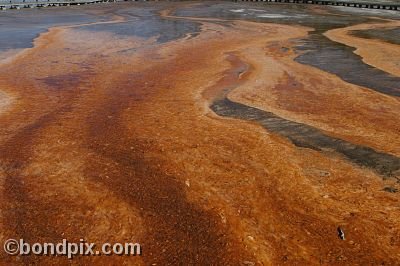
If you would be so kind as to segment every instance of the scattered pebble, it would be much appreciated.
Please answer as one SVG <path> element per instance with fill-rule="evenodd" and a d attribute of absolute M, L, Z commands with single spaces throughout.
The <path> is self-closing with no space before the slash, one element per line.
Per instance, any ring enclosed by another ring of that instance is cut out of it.
<path fill-rule="evenodd" d="M 330 172 L 321 170 L 319 173 L 320 177 L 326 177 L 330 176 Z"/>
<path fill-rule="evenodd" d="M 223 224 L 226 224 L 227 221 L 225 215 L 223 213 L 219 213 L 219 215 Z"/>
<path fill-rule="evenodd" d="M 345 240 L 345 236 L 344 232 L 340 226 L 337 228 L 338 235 L 341 240 Z"/>

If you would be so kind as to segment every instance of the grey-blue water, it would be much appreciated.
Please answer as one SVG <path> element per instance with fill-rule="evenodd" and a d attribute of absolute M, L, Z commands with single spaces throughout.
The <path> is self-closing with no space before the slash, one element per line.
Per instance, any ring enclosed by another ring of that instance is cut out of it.
<path fill-rule="evenodd" d="M 94 15 L 87 13 L 83 10 L 79 10 L 75 8 L 55 8 L 53 9 L 37 9 L 11 10 L 4 12 L 0 12 L 0 52 L 3 52 L 9 49 L 20 49 L 32 47 L 32 41 L 41 33 L 47 31 L 48 28 L 55 26 L 93 22 L 99 19 Z"/>

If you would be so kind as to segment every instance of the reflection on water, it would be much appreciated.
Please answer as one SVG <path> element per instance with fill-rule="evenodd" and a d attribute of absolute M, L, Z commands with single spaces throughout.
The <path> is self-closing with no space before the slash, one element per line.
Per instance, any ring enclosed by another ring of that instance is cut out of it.
<path fill-rule="evenodd" d="M 143 38 L 151 38 L 156 37 L 158 42 L 162 43 L 178 39 L 188 35 L 195 36 L 200 32 L 200 23 L 183 20 L 164 19 L 159 16 L 159 13 L 168 6 L 164 3 L 142 3 L 133 5 L 127 6 L 116 9 L 114 13 L 124 18 L 124 22 L 116 24 L 91 25 L 91 26 L 82 27 L 82 29 L 94 31 L 105 31 L 124 36 L 135 36 Z"/>
<path fill-rule="evenodd" d="M 20 49 L 32 47 L 32 41 L 41 33 L 54 26 L 83 24 L 87 23 L 114 20 L 116 15 L 127 21 L 115 24 L 101 24 L 79 27 L 82 29 L 94 31 L 107 31 L 122 35 L 135 36 L 146 38 L 157 37 L 158 42 L 165 42 L 184 37 L 188 35 L 194 36 L 200 32 L 200 24 L 193 22 L 183 20 L 161 19 L 157 13 L 165 7 L 161 4 L 152 6 L 129 5 L 123 4 L 102 5 L 98 5 L 76 8 L 78 7 L 62 7 L 55 9 L 42 9 L 22 10 L 15 12 L 11 11 L 6 13 L 2 13 L 0 17 L 0 53 L 10 49 Z"/>
<path fill-rule="evenodd" d="M 302 49 L 308 49 L 309 51 L 304 54 L 297 57 L 296 61 L 313 66 L 334 74 L 338 76 L 347 82 L 366 87 L 385 94 L 400 97 L 400 78 L 363 63 L 362 58 L 353 52 L 355 49 L 332 41 L 320 34 L 313 34 L 305 40 Z"/>
<path fill-rule="evenodd" d="M 200 32 L 200 24 L 194 22 L 181 20 L 160 19 L 155 16 L 151 18 L 142 18 L 132 21 L 122 23 L 112 24 L 99 24 L 82 27 L 80 28 L 85 30 L 100 31 L 108 31 L 118 35 L 135 36 L 144 38 L 148 38 L 157 37 L 158 42 L 162 43 L 178 39 L 184 37 L 189 34 L 189 35 L 194 36 Z"/>
<path fill-rule="evenodd" d="M 347 82 L 366 87 L 389 95 L 400 96 L 399 84 L 400 79 L 363 63 L 360 57 L 353 53 L 353 49 L 327 39 L 322 33 L 330 29 L 357 24 L 373 20 L 369 17 L 348 15 L 344 16 L 344 12 L 331 8 L 331 13 L 319 13 L 305 5 L 293 5 L 248 3 L 208 2 L 189 5 L 182 4 L 181 8 L 177 8 L 175 12 L 176 16 L 208 17 L 221 18 L 231 20 L 238 19 L 262 22 L 291 24 L 307 26 L 316 29 L 306 38 L 298 42 L 297 50 L 305 52 L 296 59 L 299 63 L 307 64 L 337 75 Z M 0 51 L 11 49 L 31 47 L 32 39 L 49 27 L 57 25 L 75 24 L 115 19 L 116 15 L 125 20 L 121 23 L 111 24 L 99 24 L 80 27 L 83 29 L 93 31 L 108 31 L 120 35 L 136 36 L 144 38 L 150 38 L 154 37 L 161 43 L 192 35 L 198 34 L 200 30 L 200 23 L 179 19 L 169 19 L 161 18 L 158 13 L 167 7 L 167 3 L 142 3 L 132 5 L 120 4 L 79 8 L 39 9 L 5 13 L 0 17 Z M 356 32 L 356 34 L 383 39 L 398 43 L 399 28 L 390 30 L 380 31 Z M 387 13 L 383 12 L 381 16 L 386 17 Z"/>
<path fill-rule="evenodd" d="M 390 177 L 394 175 L 400 171 L 400 158 L 389 154 L 379 152 L 371 148 L 365 146 L 353 144 L 344 140 L 329 136 L 316 128 L 308 125 L 284 119 L 270 112 L 265 111 L 239 103 L 231 101 L 227 98 L 215 101 L 210 107 L 218 115 L 246 120 L 256 122 L 269 131 L 278 134 L 287 138 L 295 145 L 299 147 L 309 148 L 314 150 L 330 152 L 334 151 L 345 156 L 351 161 L 361 166 L 374 169 L 379 174 Z"/>
<path fill-rule="evenodd" d="M 392 28 L 388 29 L 378 29 L 360 30 L 352 31 L 353 36 L 364 38 L 381 40 L 390 43 L 400 45 L 400 28 Z"/>
<path fill-rule="evenodd" d="M 220 18 L 230 20 L 240 19 L 259 22 L 288 24 L 308 26 L 315 29 L 309 36 L 302 40 L 298 40 L 297 51 L 304 52 L 295 59 L 300 63 L 307 64 L 337 75 L 347 82 L 367 87 L 380 92 L 395 96 L 400 96 L 400 78 L 396 77 L 367 65 L 362 62 L 361 58 L 353 53 L 353 49 L 344 45 L 331 41 L 323 35 L 326 30 L 353 25 L 374 20 L 361 16 L 346 16 L 334 14 L 319 13 L 305 5 L 271 5 L 247 3 L 240 4 L 234 3 L 213 3 L 207 2 L 189 6 L 185 5 L 175 11 L 175 15 L 180 16 Z M 8 13 L 0 18 L 0 50 L 30 47 L 33 38 L 39 33 L 52 26 L 85 23 L 99 21 L 112 20 L 117 16 L 123 20 L 113 24 L 97 24 L 83 26 L 79 28 L 90 31 L 105 31 L 124 36 L 136 36 L 144 38 L 157 38 L 158 43 L 162 43 L 200 33 L 200 23 L 181 19 L 162 18 L 157 14 L 166 7 L 166 3 L 129 5 L 119 4 L 78 9 L 62 8 L 58 9 L 34 10 Z M 281 118 L 271 113 L 225 99 L 214 102 L 211 107 L 217 114 L 237 118 L 256 121 L 269 130 L 280 134 L 289 139 L 298 146 L 311 148 L 317 150 L 333 150 L 342 154 L 357 164 L 370 167 L 384 175 L 390 175 L 400 169 L 400 162 L 399 158 L 386 154 L 380 153 L 370 148 L 353 144 L 327 135 L 317 129 L 310 126 Z M 64 86 L 66 81 L 74 88 L 79 81 L 79 77 L 72 75 L 61 75 L 44 79 L 45 84 L 56 88 Z M 375 32 L 368 32 L 369 36 L 377 36 L 381 38 L 388 38 L 394 31 L 380 31 L 379 34 Z"/>
<path fill-rule="evenodd" d="M 249 3 L 241 4 L 222 3 L 214 5 L 206 4 L 184 9 L 177 11 L 177 15 L 207 17 L 209 13 L 213 16 L 226 19 L 239 19 L 252 21 L 300 25 L 311 27 L 315 29 L 308 37 L 298 42 L 297 51 L 305 52 L 296 58 L 297 62 L 313 66 L 336 75 L 343 79 L 344 81 L 369 88 L 393 96 L 400 96 L 400 78 L 368 65 L 363 62 L 360 56 L 353 53 L 354 49 L 339 43 L 330 40 L 323 35 L 325 31 L 336 28 L 348 26 L 375 20 L 361 15 L 355 16 L 343 16 L 342 12 L 338 11 L 338 15 L 334 14 L 318 13 L 304 5 L 258 4 Z M 392 13 L 382 12 L 381 17 L 392 16 Z M 379 35 L 386 36 L 385 31 Z"/>
<path fill-rule="evenodd" d="M 82 23 L 86 23 L 96 21 L 96 16 L 86 13 L 82 10 L 67 8 L 58 8 L 56 9 L 34 9 L 15 11 L 5 12 L 1 13 L 0 20 L 0 53 L 9 49 L 19 49 L 32 47 L 32 41 L 41 33 L 46 31 L 49 27 Z"/>
<path fill-rule="evenodd" d="M 194 8 L 179 10 L 176 15 L 207 17 L 209 12 L 214 16 L 225 19 L 239 19 L 260 22 L 267 22 L 300 25 L 311 27 L 315 29 L 307 38 L 298 41 L 297 51 L 305 52 L 296 59 L 298 62 L 314 66 L 337 75 L 348 82 L 365 86 L 378 91 L 392 95 L 400 96 L 399 90 L 400 79 L 363 63 L 360 57 L 354 54 L 352 48 L 332 41 L 325 37 L 323 33 L 328 30 L 366 22 L 373 20 L 359 16 L 340 16 L 332 14 L 319 14 L 300 6 L 264 5 L 254 4 L 255 8 L 249 9 L 249 3 L 236 5 L 233 9 L 231 4 L 224 4 L 215 5 L 198 5 Z M 223 99 L 219 98 L 209 106 L 218 115 L 247 120 L 258 123 L 269 131 L 285 137 L 291 141 L 297 146 L 313 149 L 319 151 L 332 151 L 341 154 L 360 166 L 372 168 L 380 174 L 386 176 L 391 176 L 400 170 L 400 158 L 389 154 L 382 153 L 368 147 L 354 144 L 344 140 L 330 136 L 318 129 L 308 125 L 285 119 L 274 114 L 256 108 L 232 101 L 225 97 Z"/>

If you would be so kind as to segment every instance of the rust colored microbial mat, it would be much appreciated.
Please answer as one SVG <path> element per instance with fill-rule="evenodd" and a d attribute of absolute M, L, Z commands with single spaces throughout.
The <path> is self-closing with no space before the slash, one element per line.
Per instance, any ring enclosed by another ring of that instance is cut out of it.
<path fill-rule="evenodd" d="M 216 1 L 160 2 L 126 2 L 34 9 L 9 10 L 0 12 L 0 244 L 0 265 L 400 265 L 400 47 L 399 42 L 400 12 L 392 10 L 368 10 L 346 7 L 267 3 Z M 101 253 L 85 254 L 77 250 L 73 255 L 45 252 L 45 244 L 59 244 L 64 242 L 83 246 L 92 242 Z M 137 254 L 120 254 L 124 243 L 137 243 Z M 110 243 L 112 254 L 104 254 L 103 243 Z"/>

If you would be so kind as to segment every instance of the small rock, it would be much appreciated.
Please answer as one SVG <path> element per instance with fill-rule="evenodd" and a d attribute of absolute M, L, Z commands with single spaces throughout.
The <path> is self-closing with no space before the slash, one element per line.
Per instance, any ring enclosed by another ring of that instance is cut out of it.
<path fill-rule="evenodd" d="M 326 177 L 330 176 L 330 172 L 322 170 L 319 172 L 320 177 Z"/>
<path fill-rule="evenodd" d="M 226 224 L 227 221 L 225 215 L 223 213 L 219 213 L 219 215 L 221 219 L 222 223 Z"/>
<path fill-rule="evenodd" d="M 338 235 L 341 240 L 345 240 L 345 236 L 344 232 L 340 226 L 337 228 Z"/>
<path fill-rule="evenodd" d="M 256 264 L 254 262 L 248 261 L 243 261 L 243 265 L 253 266 Z"/>
<path fill-rule="evenodd" d="M 190 187 L 190 181 L 188 180 L 186 180 L 185 183 L 187 187 Z"/>

